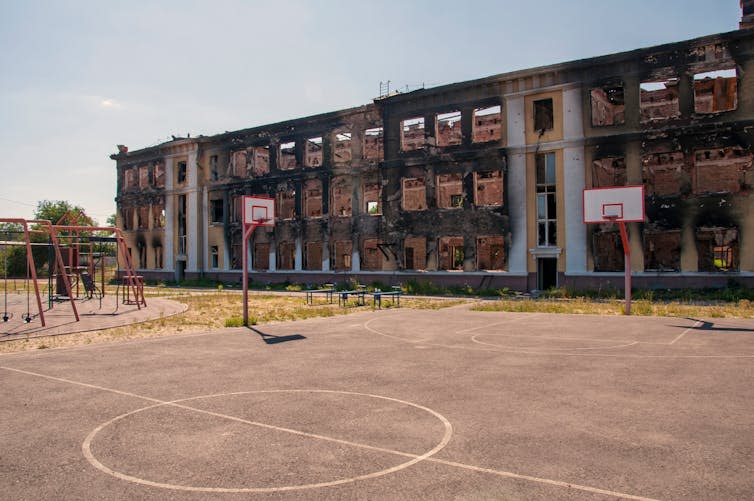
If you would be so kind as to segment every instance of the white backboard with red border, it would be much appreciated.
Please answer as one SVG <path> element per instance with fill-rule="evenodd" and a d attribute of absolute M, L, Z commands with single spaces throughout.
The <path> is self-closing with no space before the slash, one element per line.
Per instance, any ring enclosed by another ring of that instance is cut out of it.
<path fill-rule="evenodd" d="M 645 218 L 644 191 L 643 185 L 627 186 L 587 189 L 583 193 L 584 223 L 591 224 L 611 222 L 643 222 Z"/>
<path fill-rule="evenodd" d="M 243 196 L 244 224 L 252 224 L 260 226 L 274 226 L 275 220 L 275 204 L 273 198 L 262 196 Z"/>

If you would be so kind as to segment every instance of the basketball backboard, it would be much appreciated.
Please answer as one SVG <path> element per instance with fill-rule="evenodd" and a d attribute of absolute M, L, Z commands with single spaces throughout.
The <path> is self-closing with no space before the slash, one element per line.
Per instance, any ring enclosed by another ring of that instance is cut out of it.
<path fill-rule="evenodd" d="M 644 188 L 641 184 L 637 186 L 626 186 L 603 188 L 585 189 L 583 193 L 583 205 L 584 223 L 589 224 L 612 222 L 641 222 L 645 221 Z"/>
<path fill-rule="evenodd" d="M 253 224 L 259 226 L 274 226 L 275 220 L 275 208 L 274 199 L 266 196 L 243 196 L 244 218 L 244 224 Z"/>

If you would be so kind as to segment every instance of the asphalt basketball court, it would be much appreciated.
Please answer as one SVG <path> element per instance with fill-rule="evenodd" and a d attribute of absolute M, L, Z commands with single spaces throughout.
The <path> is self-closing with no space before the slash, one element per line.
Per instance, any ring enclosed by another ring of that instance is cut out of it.
<path fill-rule="evenodd" d="M 7 499 L 550 499 L 745 499 L 754 497 L 754 320 L 584 316 L 473 312 L 466 305 L 436 311 L 386 310 L 189 335 L 0 356 L 1 401 L 0 496 Z"/>

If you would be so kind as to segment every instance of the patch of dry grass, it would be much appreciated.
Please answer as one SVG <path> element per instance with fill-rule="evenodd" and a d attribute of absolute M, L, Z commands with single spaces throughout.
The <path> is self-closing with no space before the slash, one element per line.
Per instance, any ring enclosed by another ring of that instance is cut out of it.
<path fill-rule="evenodd" d="M 624 305 L 622 301 L 615 300 L 605 301 L 596 301 L 583 298 L 572 299 L 500 300 L 483 302 L 472 307 L 474 311 L 499 311 L 580 314 L 607 315 L 622 315 L 624 311 Z M 702 304 L 697 304 L 677 302 L 654 302 L 646 300 L 634 300 L 632 304 L 631 315 L 703 318 L 754 318 L 754 309 L 751 302 L 747 300 L 741 300 L 736 303 Z"/>
<path fill-rule="evenodd" d="M 202 332 L 242 325 L 242 306 L 240 291 L 200 291 L 175 288 L 149 288 L 144 292 L 147 297 L 169 298 L 188 305 L 188 310 L 180 314 L 132 325 L 103 330 L 10 341 L 0 343 L 0 353 L 72 346 L 120 340 L 126 340 Z M 307 306 L 303 295 L 251 293 L 249 297 L 249 318 L 251 325 L 348 314 L 372 309 L 373 306 L 341 308 L 337 303 L 331 304 L 321 301 Z M 467 301 L 412 297 L 401 299 L 401 307 L 420 309 L 437 309 L 457 305 Z M 383 300 L 383 309 L 395 307 L 394 302 Z"/>

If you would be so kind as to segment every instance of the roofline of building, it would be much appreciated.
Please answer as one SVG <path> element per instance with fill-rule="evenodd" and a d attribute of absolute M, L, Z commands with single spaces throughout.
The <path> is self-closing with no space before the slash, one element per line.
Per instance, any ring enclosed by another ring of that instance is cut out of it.
<path fill-rule="evenodd" d="M 496 74 L 478 79 L 469 80 L 382 97 L 374 98 L 373 103 L 302 117 L 298 117 L 278 122 L 207 136 L 201 135 L 194 138 L 179 138 L 156 145 L 125 153 L 116 153 L 109 157 L 114 160 L 118 160 L 163 152 L 166 149 L 184 145 L 211 142 L 241 136 L 247 136 L 270 130 L 280 130 L 297 125 L 304 121 L 328 121 L 338 117 L 365 111 L 369 108 L 384 104 L 397 103 L 420 96 L 450 92 L 472 86 L 494 85 L 503 82 L 548 73 L 578 70 L 590 67 L 606 65 L 639 58 L 657 52 L 666 52 L 692 45 L 703 45 L 746 38 L 754 34 L 754 28 L 733 30 L 729 32 L 707 35 L 687 40 L 646 47 L 627 51 L 531 68 Z"/>
<path fill-rule="evenodd" d="M 751 36 L 754 32 L 754 28 L 749 28 L 714 34 L 681 41 L 673 42 L 605 55 L 586 58 L 491 75 L 486 77 L 416 90 L 404 93 L 397 93 L 375 99 L 375 102 L 385 103 L 398 102 L 420 96 L 450 92 L 470 86 L 476 86 L 495 85 L 504 82 L 548 73 L 579 70 L 591 67 L 618 63 L 633 60 L 658 52 L 668 52 L 682 47 L 703 45 L 745 38 Z"/>

